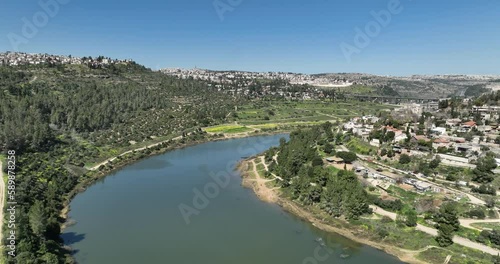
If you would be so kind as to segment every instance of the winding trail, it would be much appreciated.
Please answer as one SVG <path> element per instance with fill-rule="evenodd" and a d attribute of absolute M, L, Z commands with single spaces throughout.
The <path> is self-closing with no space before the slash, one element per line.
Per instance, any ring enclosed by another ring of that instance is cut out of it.
<path fill-rule="evenodd" d="M 268 167 L 268 165 L 266 164 L 264 156 L 260 156 L 261 161 L 265 168 L 265 170 L 270 172 L 273 177 L 278 180 L 283 181 L 283 178 L 280 177 L 273 173 L 269 171 Z"/>
<path fill-rule="evenodd" d="M 480 243 L 474 242 L 468 239 L 454 235 L 453 242 L 460 245 L 474 249 L 493 255 L 500 255 L 500 250 L 495 249 Z M 379 215 L 386 216 L 394 220 L 395 220 L 398 214 L 391 212 L 387 211 L 379 207 L 374 205 L 370 205 L 374 213 Z M 416 225 L 415 229 L 433 236 L 437 236 L 438 232 L 436 229 L 419 224 Z M 471 222 L 476 222 L 479 220 L 475 220 Z M 255 162 L 252 161 L 254 165 L 255 167 Z M 495 221 L 500 221 L 500 220 L 492 220 Z M 341 148 L 345 148 L 343 145 Z"/>
<path fill-rule="evenodd" d="M 500 251 L 482 244 L 474 242 L 465 238 L 454 235 L 453 242 L 460 245 L 474 249 L 493 255 L 499 255 Z M 397 215 L 396 213 L 389 212 L 379 207 L 374 205 L 370 205 L 370 208 L 372 208 L 374 213 L 391 218 L 391 219 L 395 220 Z M 422 224 L 417 224 L 416 229 L 420 231 L 424 232 L 433 236 L 437 236 L 438 232 L 436 229 L 421 225 Z"/>
<path fill-rule="evenodd" d="M 468 228 L 476 230 L 482 231 L 482 230 L 472 226 L 471 224 L 476 223 L 500 223 L 500 219 L 483 219 L 485 220 L 477 219 L 459 219 L 461 225 Z"/>
<path fill-rule="evenodd" d="M 171 140 L 177 140 L 182 138 L 182 136 L 179 136 L 168 140 L 166 140 L 148 145 L 147 146 L 131 150 L 121 153 L 120 155 L 109 158 L 104 161 L 97 164 L 93 166 L 88 168 L 89 170 L 93 171 L 97 170 L 100 166 L 105 165 L 108 163 L 113 161 L 119 157 L 123 156 L 127 154 L 131 153 L 135 151 L 140 151 L 144 150 L 148 148 L 154 147 Z"/>
<path fill-rule="evenodd" d="M 278 197 L 275 191 L 278 190 L 274 188 L 270 188 L 265 184 L 268 182 L 274 181 L 276 179 L 265 179 L 261 177 L 257 169 L 257 167 L 254 159 L 252 159 L 251 163 L 253 168 L 253 172 L 256 178 L 252 179 L 248 179 L 248 181 L 253 182 L 254 187 L 257 191 L 256 190 L 256 195 L 260 197 L 263 200 L 270 203 L 275 203 L 278 201 Z"/>

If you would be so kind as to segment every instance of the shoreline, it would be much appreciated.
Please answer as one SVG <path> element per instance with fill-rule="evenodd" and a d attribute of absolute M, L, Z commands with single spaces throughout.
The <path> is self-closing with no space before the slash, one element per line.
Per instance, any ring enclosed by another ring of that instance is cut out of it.
<path fill-rule="evenodd" d="M 268 136 L 291 133 L 287 130 L 279 130 L 277 131 L 269 131 L 253 133 L 245 132 L 247 133 L 226 134 L 222 137 L 216 138 L 204 138 L 206 139 L 186 143 L 176 146 L 157 151 L 154 151 L 138 159 L 124 160 L 120 163 L 116 164 L 111 170 L 101 172 L 92 170 L 89 170 L 85 173 L 94 172 L 96 173 L 88 179 L 77 184 L 74 188 L 64 199 L 63 207 L 60 211 L 61 224 L 60 222 L 61 236 L 65 229 L 75 223 L 68 223 L 69 217 L 69 213 L 71 210 L 70 204 L 75 196 L 86 191 L 87 189 L 98 181 L 105 178 L 123 168 L 126 166 L 131 165 L 144 159 L 167 153 L 168 152 L 206 143 L 213 142 L 235 139 L 263 136 Z M 150 148 L 146 147 L 141 149 L 141 152 Z M 65 248 L 70 249 L 72 248 L 65 245 L 64 245 Z M 213 136 L 214 134 L 209 133 L 208 136 Z M 114 157 L 106 159 L 109 160 Z M 155 143 L 156 146 L 159 143 Z M 115 156 L 117 157 L 122 154 Z"/>
<path fill-rule="evenodd" d="M 400 261 L 411 264 L 426 264 L 428 263 L 415 258 L 416 254 L 420 253 L 420 250 L 408 250 L 379 242 L 372 241 L 366 238 L 359 237 L 350 229 L 345 229 L 334 226 L 325 222 L 318 218 L 316 214 L 307 210 L 289 199 L 282 197 L 281 193 L 273 189 L 261 184 L 255 184 L 260 180 L 251 177 L 248 168 L 253 165 L 251 164 L 256 157 L 251 157 L 241 161 L 238 165 L 237 168 L 241 175 L 242 179 L 242 186 L 248 188 L 252 189 L 256 196 L 261 200 L 268 203 L 272 203 L 276 204 L 288 212 L 310 223 L 317 228 L 327 232 L 332 232 L 342 236 L 358 243 L 364 244 L 380 250 L 399 259 Z M 255 177 L 260 177 L 259 175 L 255 175 Z M 272 195 L 268 195 L 271 191 Z"/>

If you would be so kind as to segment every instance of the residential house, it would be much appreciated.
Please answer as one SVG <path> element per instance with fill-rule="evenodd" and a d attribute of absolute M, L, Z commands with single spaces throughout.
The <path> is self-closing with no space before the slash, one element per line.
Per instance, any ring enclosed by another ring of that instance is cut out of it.
<path fill-rule="evenodd" d="M 469 121 L 462 123 L 459 131 L 462 132 L 468 132 L 472 130 L 470 129 L 477 127 L 477 125 L 475 121 Z"/>
<path fill-rule="evenodd" d="M 407 135 L 406 134 L 403 130 L 397 129 L 391 126 L 387 126 L 385 127 L 386 131 L 390 131 L 394 132 L 395 136 L 393 140 L 393 142 L 399 142 L 407 139 Z"/>
<path fill-rule="evenodd" d="M 460 125 L 461 121 L 460 119 L 447 119 L 446 121 L 446 125 L 450 127 L 458 127 Z"/>
<path fill-rule="evenodd" d="M 446 128 L 442 127 L 433 127 L 432 129 L 431 127 L 431 131 L 433 134 L 440 135 L 445 135 L 446 133 Z"/>
<path fill-rule="evenodd" d="M 435 139 L 432 144 L 433 149 L 437 149 L 441 147 L 444 147 L 449 148 L 453 144 L 449 139 L 442 137 Z"/>

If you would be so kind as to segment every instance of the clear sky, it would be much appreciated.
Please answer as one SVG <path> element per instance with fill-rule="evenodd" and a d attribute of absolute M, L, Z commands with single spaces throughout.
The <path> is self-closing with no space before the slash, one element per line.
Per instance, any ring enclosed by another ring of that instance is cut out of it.
<path fill-rule="evenodd" d="M 500 0 L 399 0 L 399 5 L 390 7 L 392 0 L 174 0 L 109 1 L 105 0 L 41 0 L 41 2 L 69 2 L 58 6 L 56 12 L 47 11 L 36 1 L 0 0 L 0 51 L 15 50 L 16 45 L 19 51 L 82 56 L 92 56 L 103 55 L 115 58 L 130 58 L 153 69 L 172 67 L 245 70 L 254 71 L 287 71 L 308 73 L 331 72 L 359 72 L 386 75 L 436 74 L 500 74 Z M 360 41 L 356 44 L 357 27 L 364 35 L 366 24 L 371 26 L 369 45 Z M 371 13 L 391 12 L 391 19 L 381 25 Z M 26 29 L 26 21 L 34 24 L 35 34 Z M 343 50 L 347 48 L 351 52 L 349 57 Z"/>

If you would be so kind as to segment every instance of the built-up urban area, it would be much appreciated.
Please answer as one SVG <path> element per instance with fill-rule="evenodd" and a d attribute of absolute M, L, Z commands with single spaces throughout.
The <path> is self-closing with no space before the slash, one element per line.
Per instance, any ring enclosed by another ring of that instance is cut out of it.
<path fill-rule="evenodd" d="M 127 60 L 113 59 L 108 57 L 100 56 L 94 58 L 90 57 L 76 57 L 72 56 L 43 54 L 34 53 L 12 52 L 5 52 L 0 54 L 0 65 L 12 66 L 27 65 L 38 65 L 47 64 L 51 65 L 70 64 L 83 64 L 96 67 L 114 64 L 124 64 L 132 62 L 132 60 Z"/>

